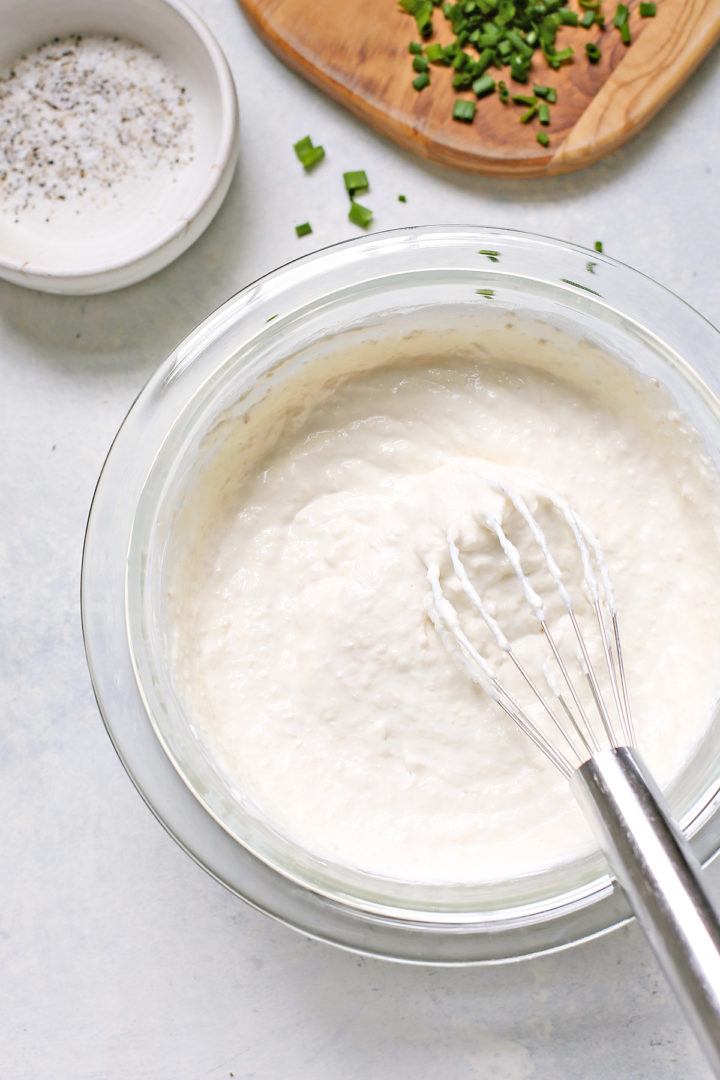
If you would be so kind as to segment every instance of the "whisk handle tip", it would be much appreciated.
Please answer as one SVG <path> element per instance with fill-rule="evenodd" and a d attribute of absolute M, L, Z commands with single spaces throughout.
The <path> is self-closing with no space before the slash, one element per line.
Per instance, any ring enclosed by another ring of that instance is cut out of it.
<path fill-rule="evenodd" d="M 684 837 L 670 817 L 663 798 L 637 751 L 626 746 L 598 752 L 580 767 L 571 778 L 571 787 L 594 827 L 603 850 L 669 982 L 684 1009 L 716 1077 L 720 1077 L 720 922 L 703 886 L 700 866 Z"/>

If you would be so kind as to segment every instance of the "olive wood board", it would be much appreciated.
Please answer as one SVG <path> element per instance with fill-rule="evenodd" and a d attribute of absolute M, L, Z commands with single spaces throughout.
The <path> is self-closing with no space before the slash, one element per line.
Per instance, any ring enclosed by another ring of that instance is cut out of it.
<path fill-rule="evenodd" d="M 491 73 L 505 80 L 513 93 L 532 93 L 533 82 L 557 87 L 558 101 L 551 108 L 550 145 L 544 149 L 537 141 L 538 121 L 520 124 L 521 106 L 501 103 L 497 94 L 479 100 L 472 124 L 452 119 L 452 106 L 458 95 L 451 85 L 453 69 L 431 65 L 431 86 L 421 91 L 414 90 L 409 41 L 419 39 L 415 21 L 391 0 L 238 0 L 253 26 L 274 52 L 291 67 L 396 143 L 434 162 L 469 172 L 502 176 L 539 176 L 568 172 L 594 162 L 621 145 L 649 121 L 690 76 L 720 36 L 720 0 L 658 0 L 655 18 L 640 18 L 637 0 L 629 0 L 632 43 L 626 47 L 612 22 L 616 0 L 603 0 L 606 29 L 563 26 L 558 33 L 557 48 L 574 45 L 575 59 L 554 72 L 537 50 L 527 85 L 511 82 L 508 69 Z M 435 9 L 432 41 L 451 42 L 453 33 L 441 10 Z M 597 42 L 603 54 L 599 63 L 590 65 L 585 55 L 585 42 Z M 458 96 L 476 101 L 471 91 Z M 575 0 L 567 0 L 575 10 L 582 11 Z"/>

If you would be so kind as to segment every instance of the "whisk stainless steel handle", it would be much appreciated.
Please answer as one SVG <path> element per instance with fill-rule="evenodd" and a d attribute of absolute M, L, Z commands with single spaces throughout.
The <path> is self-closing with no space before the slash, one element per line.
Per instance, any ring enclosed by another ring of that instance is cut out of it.
<path fill-rule="evenodd" d="M 552 676 L 544 664 L 541 672 L 532 672 L 501 626 L 469 574 L 453 536 L 447 538 L 456 596 L 488 627 L 490 646 L 511 662 L 545 719 L 544 726 L 511 687 L 501 682 L 490 662 L 464 630 L 464 620 L 449 595 L 438 564 L 427 564 L 432 596 L 431 617 L 442 637 L 456 651 L 469 674 L 570 782 L 571 789 L 594 827 L 601 846 L 695 1032 L 715 1075 L 720 1078 L 720 922 L 704 889 L 700 867 L 681 832 L 673 822 L 656 785 L 636 750 L 615 601 L 604 557 L 597 542 L 567 504 L 547 490 L 540 495 L 571 535 L 580 561 L 580 575 L 595 626 L 610 693 L 608 703 L 563 572 L 552 555 L 545 532 L 523 498 L 496 481 L 488 481 L 493 490 L 502 494 L 536 553 L 540 553 L 549 588 L 565 609 L 576 648 L 570 664 L 550 621 L 546 601 L 526 575 L 519 547 L 508 537 L 498 516 L 488 515 L 481 524 L 498 545 L 498 552 L 520 584 L 521 594 L 548 647 L 556 675 Z M 588 701 L 592 702 L 598 718 L 593 722 Z M 583 683 L 589 686 L 589 699 L 580 692 Z"/>
<path fill-rule="evenodd" d="M 600 844 L 647 937 L 667 979 L 678 998 L 716 1076 L 720 1077 L 720 925 L 702 884 L 701 869 L 682 834 L 670 817 L 661 795 L 636 750 L 626 747 L 602 750 L 578 768 L 569 783 L 595 830 Z"/>

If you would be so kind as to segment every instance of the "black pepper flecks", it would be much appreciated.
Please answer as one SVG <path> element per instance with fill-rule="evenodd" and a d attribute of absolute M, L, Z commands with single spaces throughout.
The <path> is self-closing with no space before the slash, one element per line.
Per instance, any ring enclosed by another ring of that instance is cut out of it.
<path fill-rule="evenodd" d="M 46 43 L 15 61 L 0 77 L 0 209 L 19 221 L 22 214 L 37 211 L 48 221 L 55 205 L 71 203 L 76 214 L 91 201 L 96 207 L 116 198 L 123 185 L 133 187 L 163 169 L 169 174 L 190 164 L 193 159 L 192 115 L 186 90 L 160 57 L 143 47 L 119 38 L 75 35 Z"/>

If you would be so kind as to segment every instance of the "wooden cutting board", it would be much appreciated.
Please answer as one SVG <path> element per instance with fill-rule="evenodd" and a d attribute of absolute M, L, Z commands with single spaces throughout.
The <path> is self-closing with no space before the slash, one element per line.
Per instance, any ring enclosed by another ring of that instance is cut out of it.
<path fill-rule="evenodd" d="M 591 163 L 621 145 L 650 120 L 695 69 L 720 36 L 720 0 L 657 0 L 656 18 L 639 18 L 636 0 L 629 0 L 632 45 L 624 46 L 612 22 L 617 0 L 603 0 L 606 30 L 563 27 L 558 34 L 557 47 L 573 44 L 576 59 L 556 72 L 549 69 L 539 51 L 535 53 L 530 81 L 556 86 L 559 101 L 551 108 L 550 145 L 546 150 L 536 141 L 537 123 L 519 124 L 520 106 L 502 105 L 496 94 L 479 101 L 473 124 L 460 123 L 450 116 L 457 95 L 451 86 L 452 69 L 431 66 L 432 86 L 419 92 L 413 88 L 408 42 L 419 38 L 413 18 L 398 9 L 393 0 L 239 0 L 252 24 L 270 47 L 289 65 L 379 131 L 423 157 L 464 171 L 505 176 L 537 176 L 566 172 Z M 441 10 L 434 11 L 434 39 L 447 44 L 453 37 Z M 602 62 L 592 66 L 585 58 L 585 41 L 597 41 L 602 51 Z M 498 72 L 516 94 L 532 92 Z M 475 101 L 471 92 L 460 95 Z"/>

